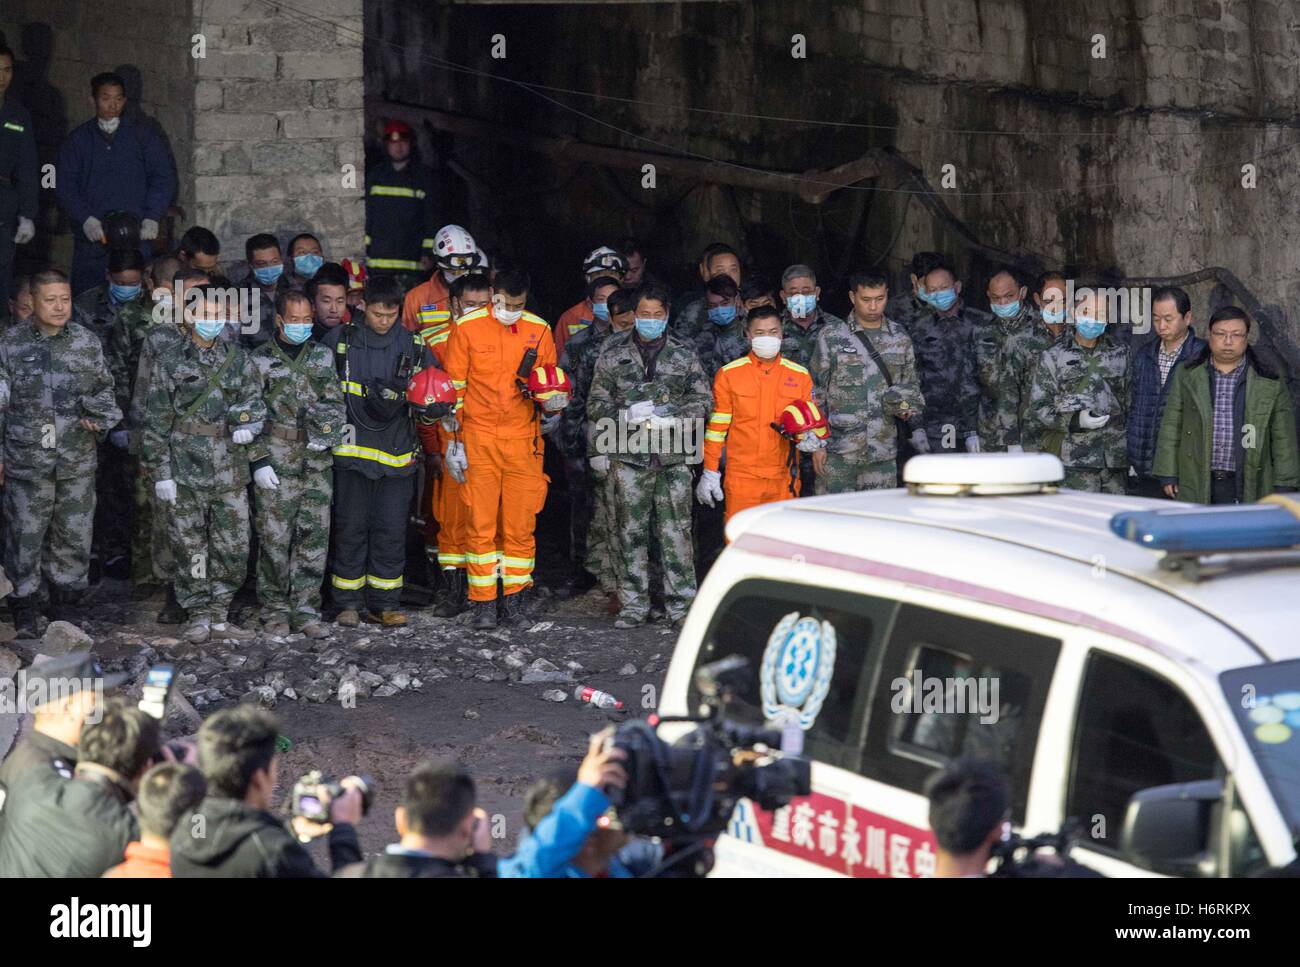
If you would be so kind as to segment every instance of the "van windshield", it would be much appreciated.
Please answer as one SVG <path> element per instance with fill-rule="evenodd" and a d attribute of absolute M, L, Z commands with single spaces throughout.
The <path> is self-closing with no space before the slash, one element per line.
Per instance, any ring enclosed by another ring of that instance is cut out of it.
<path fill-rule="evenodd" d="M 1300 838 L 1300 659 L 1283 662 L 1252 666 L 1223 673 L 1220 677 L 1221 686 L 1248 741 L 1262 773 L 1269 784 L 1293 835 Z"/>

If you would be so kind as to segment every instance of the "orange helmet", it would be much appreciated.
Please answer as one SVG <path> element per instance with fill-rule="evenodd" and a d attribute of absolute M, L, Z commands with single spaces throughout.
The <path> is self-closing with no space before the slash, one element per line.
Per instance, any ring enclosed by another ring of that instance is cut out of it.
<path fill-rule="evenodd" d="M 819 437 L 824 438 L 829 436 L 829 427 L 825 416 L 815 402 L 799 400 L 784 408 L 777 421 L 771 425 L 775 430 L 791 440 L 797 439 L 807 432 L 813 432 Z"/>
<path fill-rule="evenodd" d="M 543 403 L 548 399 L 561 394 L 570 394 L 572 389 L 570 380 L 566 372 L 558 366 L 552 365 L 547 365 L 534 368 L 529 376 L 527 387 L 528 394 L 538 403 Z"/>
<path fill-rule="evenodd" d="M 364 262 L 358 259 L 344 258 L 340 264 L 348 276 L 348 290 L 362 290 L 367 280 L 367 274 Z"/>
<path fill-rule="evenodd" d="M 405 398 L 420 414 L 427 421 L 434 421 L 451 413 L 455 406 L 457 394 L 450 378 L 444 371 L 435 367 L 428 367 L 417 372 L 409 379 Z"/>

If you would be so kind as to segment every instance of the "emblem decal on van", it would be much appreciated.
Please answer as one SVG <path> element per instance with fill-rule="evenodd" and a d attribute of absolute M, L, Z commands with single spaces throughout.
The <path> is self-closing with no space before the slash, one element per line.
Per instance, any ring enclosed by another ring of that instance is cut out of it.
<path fill-rule="evenodd" d="M 809 617 L 801 617 L 798 611 L 785 615 L 778 623 L 768 639 L 761 668 L 761 692 L 764 715 L 768 720 L 783 723 L 794 719 L 804 731 L 809 730 L 815 721 L 829 691 L 836 653 L 837 640 L 834 627 L 828 622 Z"/>

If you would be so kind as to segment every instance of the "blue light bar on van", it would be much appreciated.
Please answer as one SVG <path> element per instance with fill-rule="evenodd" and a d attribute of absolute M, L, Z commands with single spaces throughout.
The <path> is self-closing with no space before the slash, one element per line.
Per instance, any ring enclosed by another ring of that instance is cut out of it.
<path fill-rule="evenodd" d="M 1178 554 L 1278 550 L 1300 547 L 1300 518 L 1282 506 L 1257 504 L 1253 505 L 1122 512 L 1111 517 L 1111 529 L 1116 535 L 1149 548 Z"/>

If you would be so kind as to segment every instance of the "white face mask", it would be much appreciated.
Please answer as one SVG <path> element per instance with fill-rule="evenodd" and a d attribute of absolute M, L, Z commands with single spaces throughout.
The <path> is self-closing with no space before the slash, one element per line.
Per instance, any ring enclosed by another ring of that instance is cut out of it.
<path fill-rule="evenodd" d="M 494 307 L 494 314 L 499 321 L 504 325 L 513 325 L 519 320 L 522 315 L 522 310 L 506 310 L 502 306 L 498 305 Z"/>
<path fill-rule="evenodd" d="M 120 122 L 120 117 L 116 117 L 108 120 L 102 119 L 98 119 L 98 125 L 101 131 L 107 134 L 112 134 L 118 129 Z"/>
<path fill-rule="evenodd" d="M 751 349 L 758 358 L 765 360 L 775 358 L 781 350 L 781 338 L 776 336 L 756 336 L 751 341 Z"/>

